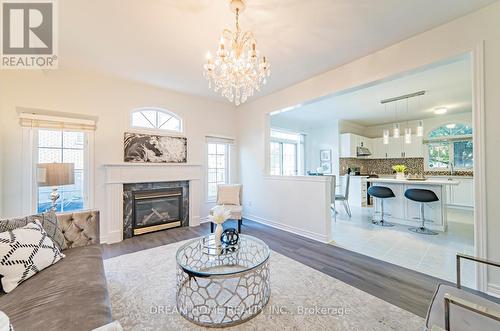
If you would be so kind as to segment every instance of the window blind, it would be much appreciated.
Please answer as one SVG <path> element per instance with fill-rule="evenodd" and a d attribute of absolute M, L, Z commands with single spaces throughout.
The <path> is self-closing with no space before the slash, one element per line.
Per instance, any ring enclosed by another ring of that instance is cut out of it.
<path fill-rule="evenodd" d="M 210 136 L 206 136 L 206 142 L 209 143 L 228 144 L 232 145 L 235 144 L 235 139 L 224 137 Z"/>
<path fill-rule="evenodd" d="M 96 126 L 96 121 L 89 119 L 83 119 L 63 117 L 47 115 L 38 114 L 34 113 L 20 113 L 19 115 L 20 125 L 24 127 L 36 128 L 57 129 L 75 130 L 84 131 L 95 131 L 97 127 Z"/>

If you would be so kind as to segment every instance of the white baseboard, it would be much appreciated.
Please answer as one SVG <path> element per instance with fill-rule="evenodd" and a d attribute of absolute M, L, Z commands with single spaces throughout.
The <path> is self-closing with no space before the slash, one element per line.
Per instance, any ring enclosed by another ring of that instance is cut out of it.
<path fill-rule="evenodd" d="M 122 231 L 111 231 L 105 236 L 101 236 L 101 243 L 105 243 L 110 244 L 120 242 L 123 240 L 123 235 Z"/>
<path fill-rule="evenodd" d="M 487 294 L 500 298 L 500 285 L 494 284 L 489 283 L 487 286 Z"/>
<path fill-rule="evenodd" d="M 301 236 L 317 241 L 324 243 L 329 243 L 329 238 L 325 235 L 298 228 L 285 224 L 279 222 L 273 221 L 254 215 L 248 214 L 244 214 L 242 218 L 246 219 L 275 228 L 282 230 Z"/>
<path fill-rule="evenodd" d="M 191 217 L 189 221 L 189 225 L 190 227 L 195 226 L 199 226 L 201 222 L 201 217 L 199 216 L 195 216 Z"/>
<path fill-rule="evenodd" d="M 446 207 L 450 209 L 462 210 L 467 211 L 474 211 L 474 208 L 469 206 L 455 205 L 447 204 Z"/>

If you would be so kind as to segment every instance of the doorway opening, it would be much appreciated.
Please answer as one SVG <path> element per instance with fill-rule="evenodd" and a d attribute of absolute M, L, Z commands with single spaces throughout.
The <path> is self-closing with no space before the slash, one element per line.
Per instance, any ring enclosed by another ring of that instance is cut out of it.
<path fill-rule="evenodd" d="M 303 171 L 298 175 L 337 175 L 336 197 L 332 196 L 333 207 L 332 220 L 332 244 L 420 272 L 451 281 L 456 280 L 455 257 L 457 253 L 481 256 L 484 243 L 476 215 L 477 159 L 478 125 L 476 117 L 478 92 L 475 85 L 473 53 L 467 53 L 405 73 L 283 111 L 272 113 L 269 120 L 270 131 L 279 130 L 298 133 L 303 136 Z M 476 288 L 480 275 L 473 263 L 462 265 L 462 279 L 465 286 Z M 418 201 L 409 199 L 405 192 L 410 189 L 430 190 L 438 198 L 434 201 Z M 386 199 L 375 197 L 367 192 L 372 185 L 390 188 L 394 196 Z M 382 199 L 384 203 L 384 219 L 393 226 L 379 226 Z M 403 178 L 395 173 L 398 165 L 404 168 Z M 409 228 L 421 228 L 427 231 L 413 231 Z M 348 201 L 345 209 L 343 199 Z M 424 210 L 424 217 L 419 213 Z"/>

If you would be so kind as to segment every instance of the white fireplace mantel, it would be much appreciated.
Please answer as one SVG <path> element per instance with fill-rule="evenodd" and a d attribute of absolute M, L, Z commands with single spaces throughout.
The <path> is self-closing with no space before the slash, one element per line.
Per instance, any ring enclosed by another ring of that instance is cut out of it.
<path fill-rule="evenodd" d="M 132 183 L 166 182 L 173 181 L 189 181 L 189 226 L 198 226 L 200 223 L 200 214 L 202 190 L 201 188 L 202 168 L 202 164 L 178 163 L 163 164 L 161 163 L 114 163 L 112 164 L 104 164 L 106 189 L 106 205 L 101 232 L 101 242 L 112 243 L 118 242 L 123 240 L 123 184 Z"/>

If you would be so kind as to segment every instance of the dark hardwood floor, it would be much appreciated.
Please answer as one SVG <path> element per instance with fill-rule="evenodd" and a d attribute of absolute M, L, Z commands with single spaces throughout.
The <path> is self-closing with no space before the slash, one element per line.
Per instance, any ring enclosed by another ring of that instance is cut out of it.
<path fill-rule="evenodd" d="M 366 256 L 331 245 L 325 244 L 251 221 L 244 220 L 242 229 L 242 233 L 252 235 L 265 241 L 271 249 L 279 253 L 335 278 L 422 317 L 425 317 L 429 303 L 437 285 L 445 281 Z M 188 227 L 172 229 L 131 238 L 117 244 L 103 245 L 103 255 L 105 259 L 201 236 L 210 232 L 209 224 L 205 223 L 198 227 Z M 236 227 L 236 223 L 228 222 L 229 226 Z"/>

